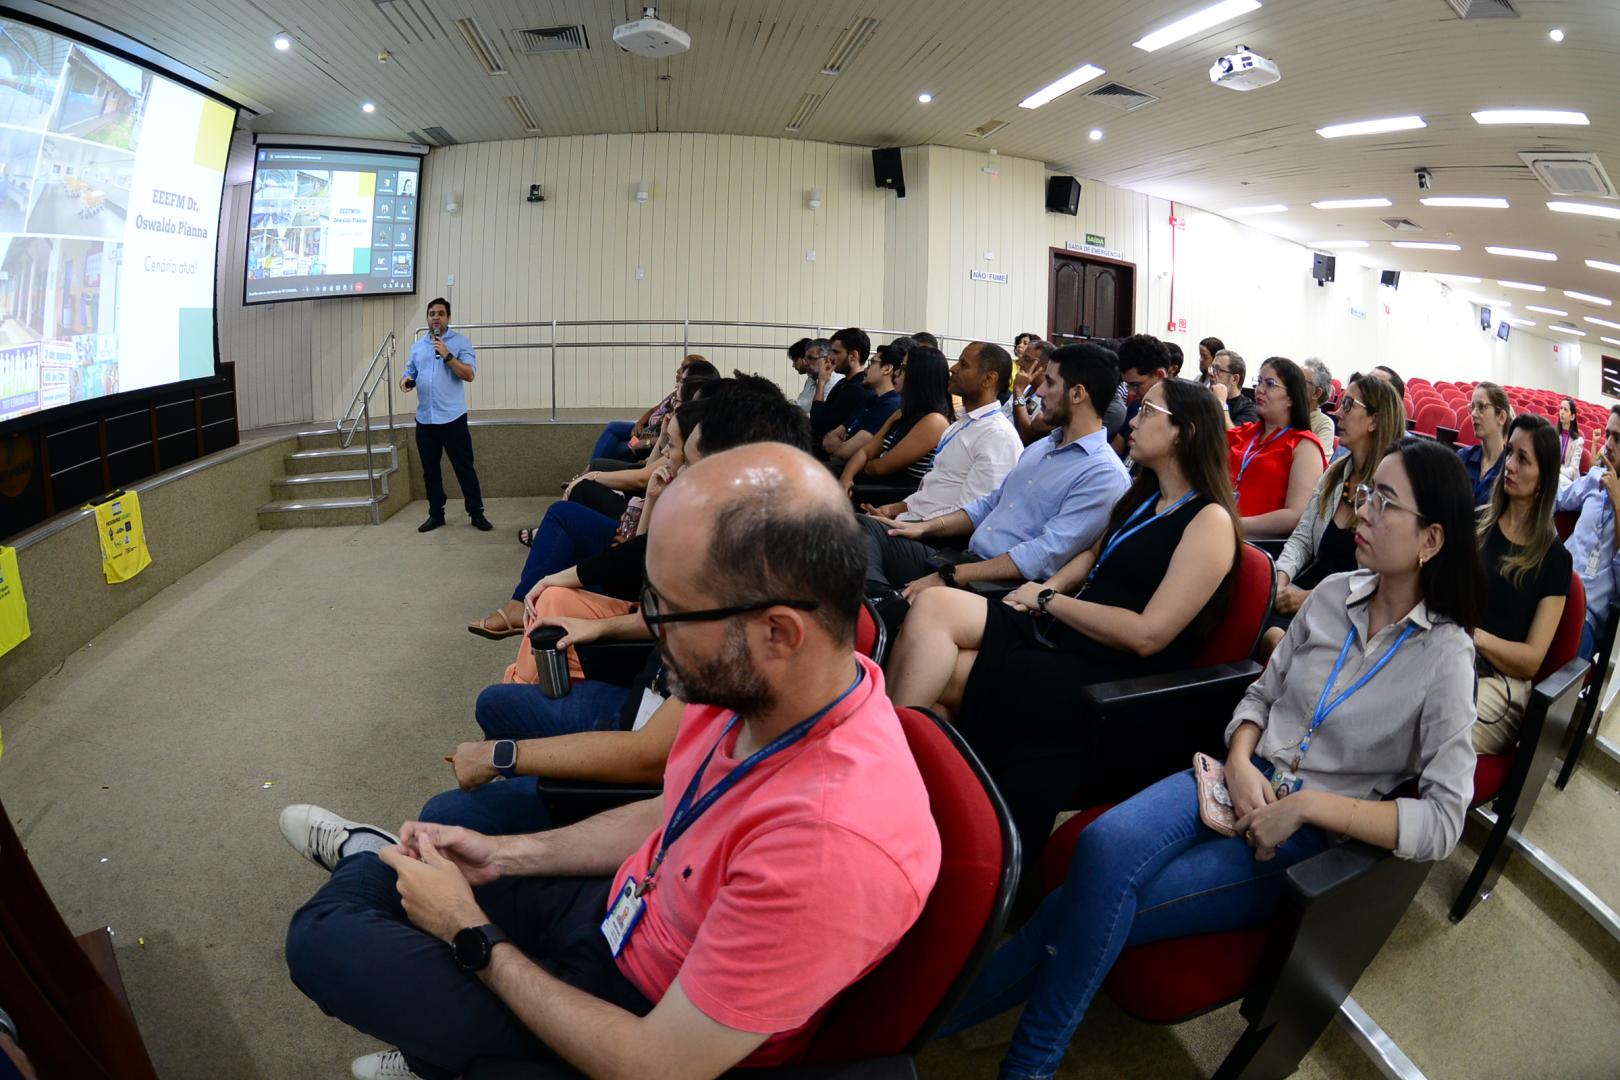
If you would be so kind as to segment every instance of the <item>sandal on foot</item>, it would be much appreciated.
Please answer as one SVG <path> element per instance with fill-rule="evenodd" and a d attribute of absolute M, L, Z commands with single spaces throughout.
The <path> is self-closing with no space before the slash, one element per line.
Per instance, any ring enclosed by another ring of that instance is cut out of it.
<path fill-rule="evenodd" d="M 537 531 L 536 528 L 525 527 L 518 530 L 517 535 L 519 541 L 522 546 L 530 547 Z"/>
<path fill-rule="evenodd" d="M 467 628 L 471 633 L 493 640 L 499 640 L 522 634 L 524 630 L 521 618 L 515 626 L 503 608 L 481 621 L 469 624 Z M 492 619 L 499 620 L 502 625 L 499 629 L 488 625 Z"/>

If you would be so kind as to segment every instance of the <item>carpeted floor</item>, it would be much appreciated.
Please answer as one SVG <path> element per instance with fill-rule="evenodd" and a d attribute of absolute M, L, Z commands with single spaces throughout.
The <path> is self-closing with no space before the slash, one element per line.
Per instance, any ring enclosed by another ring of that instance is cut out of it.
<path fill-rule="evenodd" d="M 473 736 L 472 699 L 513 656 L 515 642 L 488 642 L 462 628 L 509 596 L 523 555 L 513 533 L 538 518 L 544 499 L 492 500 L 493 533 L 477 533 L 455 514 L 449 527 L 423 537 L 414 531 L 426 511 L 416 503 L 381 526 L 263 532 L 190 574 L 80 651 L 4 713 L 0 792 L 36 867 L 74 931 L 110 924 L 135 1011 L 161 1076 L 180 1079 L 344 1077 L 349 1058 L 378 1047 L 324 1016 L 289 984 L 281 949 L 287 918 L 320 882 L 320 872 L 287 849 L 275 822 L 284 803 L 311 801 L 392 827 L 451 782 L 443 757 L 456 741 Z M 1620 1073 L 1620 948 L 1532 877 L 1515 871 L 1460 927 L 1446 922 L 1445 905 L 1475 856 L 1467 845 L 1434 873 L 1393 940 L 1355 991 L 1356 998 L 1430 1077 L 1612 1077 Z M 1103 1001 L 1087 1016 L 1062 1077 L 1194 1077 L 1210 1075 L 1242 1026 L 1234 1006 L 1172 1029 L 1139 1025 Z M 1531 833 L 1571 866 L 1592 866 L 1593 885 L 1614 890 L 1620 802 L 1612 787 L 1589 779 L 1578 790 L 1545 796 Z M 1013 1022 L 1004 1018 L 929 1048 L 921 1063 L 929 1078 L 990 1077 Z M 1345 1035 L 1331 1028 L 1306 1061 L 1302 1077 L 1369 1078 L 1378 1074 Z"/>

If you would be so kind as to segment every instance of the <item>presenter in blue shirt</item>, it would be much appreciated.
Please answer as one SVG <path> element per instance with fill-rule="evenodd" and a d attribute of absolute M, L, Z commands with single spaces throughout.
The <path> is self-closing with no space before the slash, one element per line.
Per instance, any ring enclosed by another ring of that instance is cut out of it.
<path fill-rule="evenodd" d="M 494 528 L 485 517 L 468 424 L 464 385 L 476 378 L 476 355 L 470 340 L 448 327 L 451 311 L 448 300 L 436 297 L 427 307 L 428 334 L 413 345 L 400 386 L 405 391 L 420 391 L 416 420 L 416 442 L 422 460 L 430 514 L 417 531 L 426 533 L 443 525 L 446 498 L 441 471 L 441 453 L 447 453 L 465 499 L 465 507 L 473 525 L 484 532 Z"/>

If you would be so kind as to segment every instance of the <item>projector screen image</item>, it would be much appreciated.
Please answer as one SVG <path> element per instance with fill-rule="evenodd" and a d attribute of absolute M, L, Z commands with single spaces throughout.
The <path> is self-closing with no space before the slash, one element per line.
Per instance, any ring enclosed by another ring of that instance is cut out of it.
<path fill-rule="evenodd" d="M 261 147 L 257 151 L 249 225 L 244 304 L 250 304 L 351 295 L 414 293 L 421 163 L 419 157 L 330 148 Z"/>
<path fill-rule="evenodd" d="M 132 62 L 29 24 L 0 19 L 0 421 L 91 398 L 212 375 L 216 372 L 214 305 L 216 243 L 226 159 L 235 122 L 235 109 Z"/>

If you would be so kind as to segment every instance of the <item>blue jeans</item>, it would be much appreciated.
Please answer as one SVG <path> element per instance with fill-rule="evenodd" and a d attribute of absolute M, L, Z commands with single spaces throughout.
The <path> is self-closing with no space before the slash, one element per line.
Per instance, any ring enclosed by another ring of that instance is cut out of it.
<path fill-rule="evenodd" d="M 591 458 L 612 458 L 620 460 L 633 460 L 633 451 L 627 442 L 635 428 L 634 421 L 610 421 L 605 426 L 596 443 Z"/>
<path fill-rule="evenodd" d="M 1064 886 L 1047 896 L 1031 920 L 992 958 L 940 1034 L 952 1034 L 1028 1001 L 1001 1069 L 1002 1078 L 1052 1077 L 1079 1023 L 1123 948 L 1160 940 L 1260 926 L 1273 916 L 1285 872 L 1293 864 L 1325 849 L 1329 840 L 1320 830 L 1307 825 L 1282 845 L 1272 860 L 1259 863 L 1243 839 L 1220 837 L 1199 821 L 1196 784 L 1191 769 L 1164 779 L 1106 813 L 1081 833 Z"/>
<path fill-rule="evenodd" d="M 576 565 L 587 558 L 601 553 L 610 547 L 618 527 L 618 521 L 572 501 L 559 501 L 550 505 L 532 538 L 520 580 L 511 599 L 521 601 L 532 587 L 544 577 Z"/>
<path fill-rule="evenodd" d="M 1590 619 L 1583 621 L 1583 627 L 1578 649 L 1578 656 L 1587 659 L 1592 658 L 1596 648 L 1596 631 Z"/>

